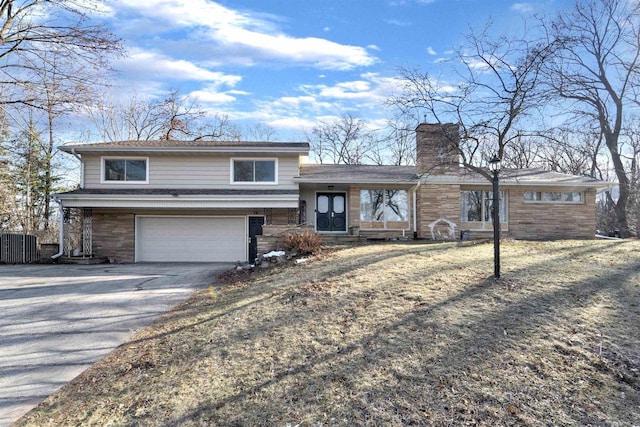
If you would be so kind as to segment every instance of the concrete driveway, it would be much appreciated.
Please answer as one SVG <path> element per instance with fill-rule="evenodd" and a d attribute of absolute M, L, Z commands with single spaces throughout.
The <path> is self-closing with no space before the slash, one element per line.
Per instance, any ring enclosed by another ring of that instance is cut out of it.
<path fill-rule="evenodd" d="M 22 265 L 14 266 L 0 265 L 0 427 L 7 426 L 116 347 L 126 341 L 137 331 L 192 294 L 195 289 L 214 283 L 216 275 L 231 268 L 232 264 L 150 264 L 112 264 L 83 266 L 73 265 Z"/>

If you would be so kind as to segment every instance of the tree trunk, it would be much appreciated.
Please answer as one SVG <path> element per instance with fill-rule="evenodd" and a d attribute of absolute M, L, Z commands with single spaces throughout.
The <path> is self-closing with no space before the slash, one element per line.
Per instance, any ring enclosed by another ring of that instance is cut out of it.
<path fill-rule="evenodd" d="M 614 208 L 616 219 L 616 224 L 621 237 L 626 238 L 630 237 L 631 235 L 627 218 L 627 207 L 629 196 L 629 180 L 622 161 L 618 148 L 618 139 L 616 135 L 605 135 L 607 146 L 609 150 L 619 185 L 619 196 Z"/>

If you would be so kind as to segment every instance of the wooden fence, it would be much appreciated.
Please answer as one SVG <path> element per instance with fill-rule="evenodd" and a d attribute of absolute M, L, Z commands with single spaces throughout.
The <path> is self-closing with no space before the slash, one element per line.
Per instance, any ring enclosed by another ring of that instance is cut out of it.
<path fill-rule="evenodd" d="M 35 263 L 39 261 L 39 256 L 36 236 L 32 235 L 18 234 L 4 234 L 0 234 L 0 263 L 13 264 L 18 264 Z"/>

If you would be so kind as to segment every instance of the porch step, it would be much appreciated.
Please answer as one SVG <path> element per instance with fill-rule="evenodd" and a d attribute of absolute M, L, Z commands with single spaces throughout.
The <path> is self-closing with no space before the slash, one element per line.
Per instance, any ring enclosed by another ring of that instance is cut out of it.
<path fill-rule="evenodd" d="M 58 262 L 64 264 L 71 264 L 88 265 L 109 263 L 109 259 L 106 257 L 75 257 L 62 257 L 58 258 Z"/>

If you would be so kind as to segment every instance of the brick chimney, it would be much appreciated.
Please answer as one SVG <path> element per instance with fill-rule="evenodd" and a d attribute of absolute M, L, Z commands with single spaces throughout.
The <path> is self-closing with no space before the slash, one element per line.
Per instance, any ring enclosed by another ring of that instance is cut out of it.
<path fill-rule="evenodd" d="M 425 174 L 450 175 L 459 173 L 459 155 L 458 151 L 459 141 L 459 128 L 457 124 L 449 123 L 440 124 L 420 123 L 416 129 L 416 170 L 418 174 Z"/>

